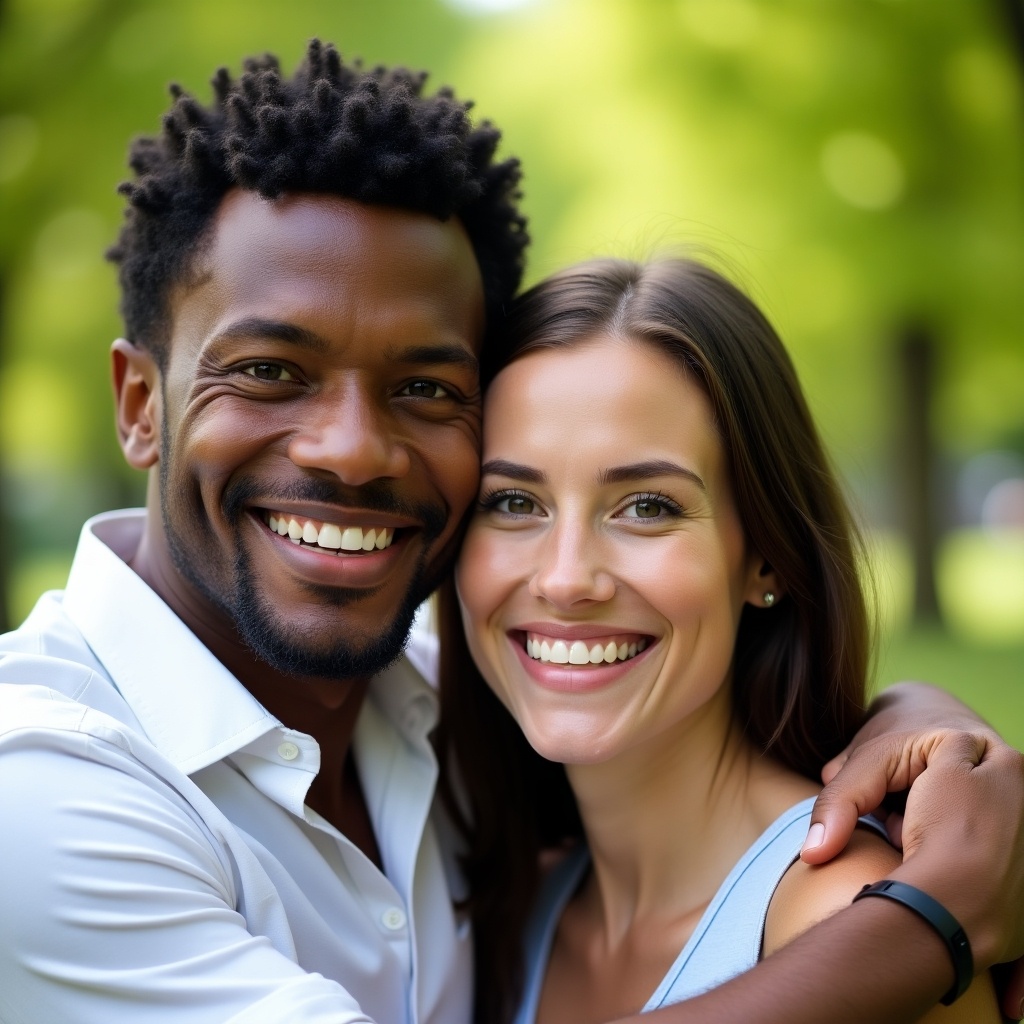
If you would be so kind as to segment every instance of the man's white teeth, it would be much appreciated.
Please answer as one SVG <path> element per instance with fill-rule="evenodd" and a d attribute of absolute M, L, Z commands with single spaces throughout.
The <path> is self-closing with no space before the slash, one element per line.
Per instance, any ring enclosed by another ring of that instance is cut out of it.
<path fill-rule="evenodd" d="M 577 640 L 570 644 L 563 640 L 538 639 L 528 636 L 526 640 L 526 652 L 532 659 L 559 664 L 586 665 L 608 664 L 631 659 L 646 648 L 648 644 L 647 639 L 617 642 L 611 639 L 606 642 Z"/>
<path fill-rule="evenodd" d="M 390 546 L 394 537 L 394 528 L 364 528 L 349 526 L 344 528 L 332 523 L 324 523 L 318 526 L 314 521 L 269 515 L 267 521 L 269 528 L 281 536 L 286 536 L 295 544 L 315 545 L 327 550 L 348 552 L 382 550 Z"/>
<path fill-rule="evenodd" d="M 342 541 L 342 533 L 340 527 L 334 524 L 326 523 L 321 528 L 317 537 L 317 542 L 319 546 L 332 549 L 337 549 L 341 547 Z"/>

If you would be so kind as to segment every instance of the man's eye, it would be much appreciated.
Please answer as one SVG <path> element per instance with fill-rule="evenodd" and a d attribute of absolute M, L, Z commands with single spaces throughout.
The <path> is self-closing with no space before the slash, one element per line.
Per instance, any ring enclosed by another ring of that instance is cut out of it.
<path fill-rule="evenodd" d="M 400 394 L 418 398 L 437 399 L 449 397 L 448 391 L 436 383 L 431 381 L 424 380 L 420 381 L 415 381 L 407 385 L 401 390 Z"/>
<path fill-rule="evenodd" d="M 286 368 L 279 364 L 273 363 L 259 363 L 247 367 L 244 372 L 249 375 L 261 380 L 272 381 L 292 381 L 296 379 Z"/>

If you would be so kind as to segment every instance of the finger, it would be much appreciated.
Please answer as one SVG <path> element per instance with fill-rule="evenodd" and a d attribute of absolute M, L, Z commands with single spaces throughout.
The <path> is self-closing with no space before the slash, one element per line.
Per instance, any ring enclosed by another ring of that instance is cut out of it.
<path fill-rule="evenodd" d="M 931 831 L 939 826 L 940 832 L 947 832 L 949 827 L 968 821 L 972 810 L 971 805 L 984 790 L 985 778 L 991 785 L 998 781 L 998 772 L 994 777 L 990 768 L 980 768 L 991 750 L 990 738 L 982 733 L 954 732 L 940 735 L 917 751 L 907 769 L 904 783 L 911 787 L 904 814 L 902 834 L 904 857 L 913 854 Z M 942 819 L 947 819 L 947 829 L 940 828 Z"/>
<path fill-rule="evenodd" d="M 904 814 L 893 812 L 886 817 L 885 825 L 888 838 L 891 844 L 896 848 L 902 850 L 903 846 L 903 834 Z"/>
<path fill-rule="evenodd" d="M 1008 977 L 1007 983 L 1003 993 L 1002 1008 L 1004 1015 L 1014 1020 L 1024 1019 L 1024 957 L 1013 965 Z"/>
<path fill-rule="evenodd" d="M 845 848 L 860 816 L 873 810 L 880 805 L 889 787 L 890 781 L 899 770 L 899 752 L 881 739 L 854 750 L 819 795 L 812 810 L 810 827 L 800 857 L 808 864 L 820 864 L 829 860 Z"/>
<path fill-rule="evenodd" d="M 839 754 L 824 765 L 821 771 L 821 777 L 824 784 L 828 786 L 845 764 L 851 755 L 851 748 L 847 747 Z"/>

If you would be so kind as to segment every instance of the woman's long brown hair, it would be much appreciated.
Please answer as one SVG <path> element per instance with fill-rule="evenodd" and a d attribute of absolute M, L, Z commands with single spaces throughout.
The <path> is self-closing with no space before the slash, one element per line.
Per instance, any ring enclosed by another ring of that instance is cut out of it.
<path fill-rule="evenodd" d="M 870 647 L 868 617 L 859 578 L 860 540 L 785 349 L 769 323 L 750 299 L 716 272 L 692 260 L 670 259 L 643 265 L 620 260 L 596 260 L 564 270 L 526 292 L 510 309 L 506 324 L 484 353 L 486 379 L 528 351 L 572 345 L 604 333 L 649 343 L 674 358 L 708 394 L 729 463 L 737 509 L 750 542 L 783 581 L 786 595 L 770 609 L 744 607 L 732 665 L 733 712 L 751 743 L 783 764 L 816 781 L 823 764 L 843 747 L 862 717 Z M 442 649 L 440 750 L 451 770 L 442 792 L 469 844 L 464 863 L 471 889 L 469 908 L 476 928 L 477 1024 L 505 1024 L 515 1011 L 522 979 L 521 937 L 538 884 L 541 852 L 580 839 L 583 830 L 563 767 L 538 756 L 471 663 L 451 584 L 441 594 Z"/>

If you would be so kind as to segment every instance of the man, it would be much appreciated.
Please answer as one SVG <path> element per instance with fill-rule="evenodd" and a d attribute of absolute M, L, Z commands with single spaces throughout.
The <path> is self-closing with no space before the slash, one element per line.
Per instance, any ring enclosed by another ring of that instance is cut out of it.
<path fill-rule="evenodd" d="M 128 463 L 150 474 L 146 510 L 104 515 L 87 524 L 64 595 L 46 595 L 23 627 L 0 643 L 0 762 L 2 1021 L 463 1022 L 471 1015 L 471 935 L 453 900 L 464 895 L 447 824 L 434 805 L 432 650 L 420 639 L 400 658 L 416 608 L 447 570 L 476 484 L 479 423 L 478 361 L 485 331 L 518 286 L 527 236 L 516 208 L 517 165 L 493 160 L 498 135 L 446 94 L 423 99 L 421 78 L 399 70 L 360 73 L 314 41 L 294 78 L 283 80 L 273 58 L 251 62 L 239 83 L 219 72 L 210 109 L 179 92 L 161 136 L 134 144 L 127 221 L 112 255 L 120 267 L 127 338 L 112 348 L 118 432 Z M 909 992 L 895 1019 L 907 1019 L 950 986 L 947 952 L 912 915 L 874 900 L 858 906 L 734 987 L 668 1011 L 667 1020 L 717 1020 L 757 1010 L 808 1020 L 865 1020 L 876 1004 L 858 981 L 842 1011 L 832 1013 L 851 947 L 883 972 L 907 943 L 914 948 L 888 982 Z M 1023 880 L 997 857 L 974 851 L 961 863 L 998 878 L 958 905 L 983 966 L 1020 949 L 1016 912 L 992 912 L 992 901 L 1016 897 Z M 1020 767 L 1010 754 L 1000 803 L 969 779 L 956 792 L 1000 814 L 988 833 L 1010 857 L 1023 848 Z M 957 873 L 929 857 L 951 830 L 942 824 L 922 834 L 916 881 L 949 903 Z M 996 759 L 1009 757 L 980 723 L 962 734 L 931 731 L 916 742 L 944 750 L 973 741 Z M 810 948 L 825 952 L 823 969 L 796 1000 Z M 840 823 L 818 850 L 824 856 L 842 842 Z M 860 775 L 884 791 L 886 776 Z"/>

